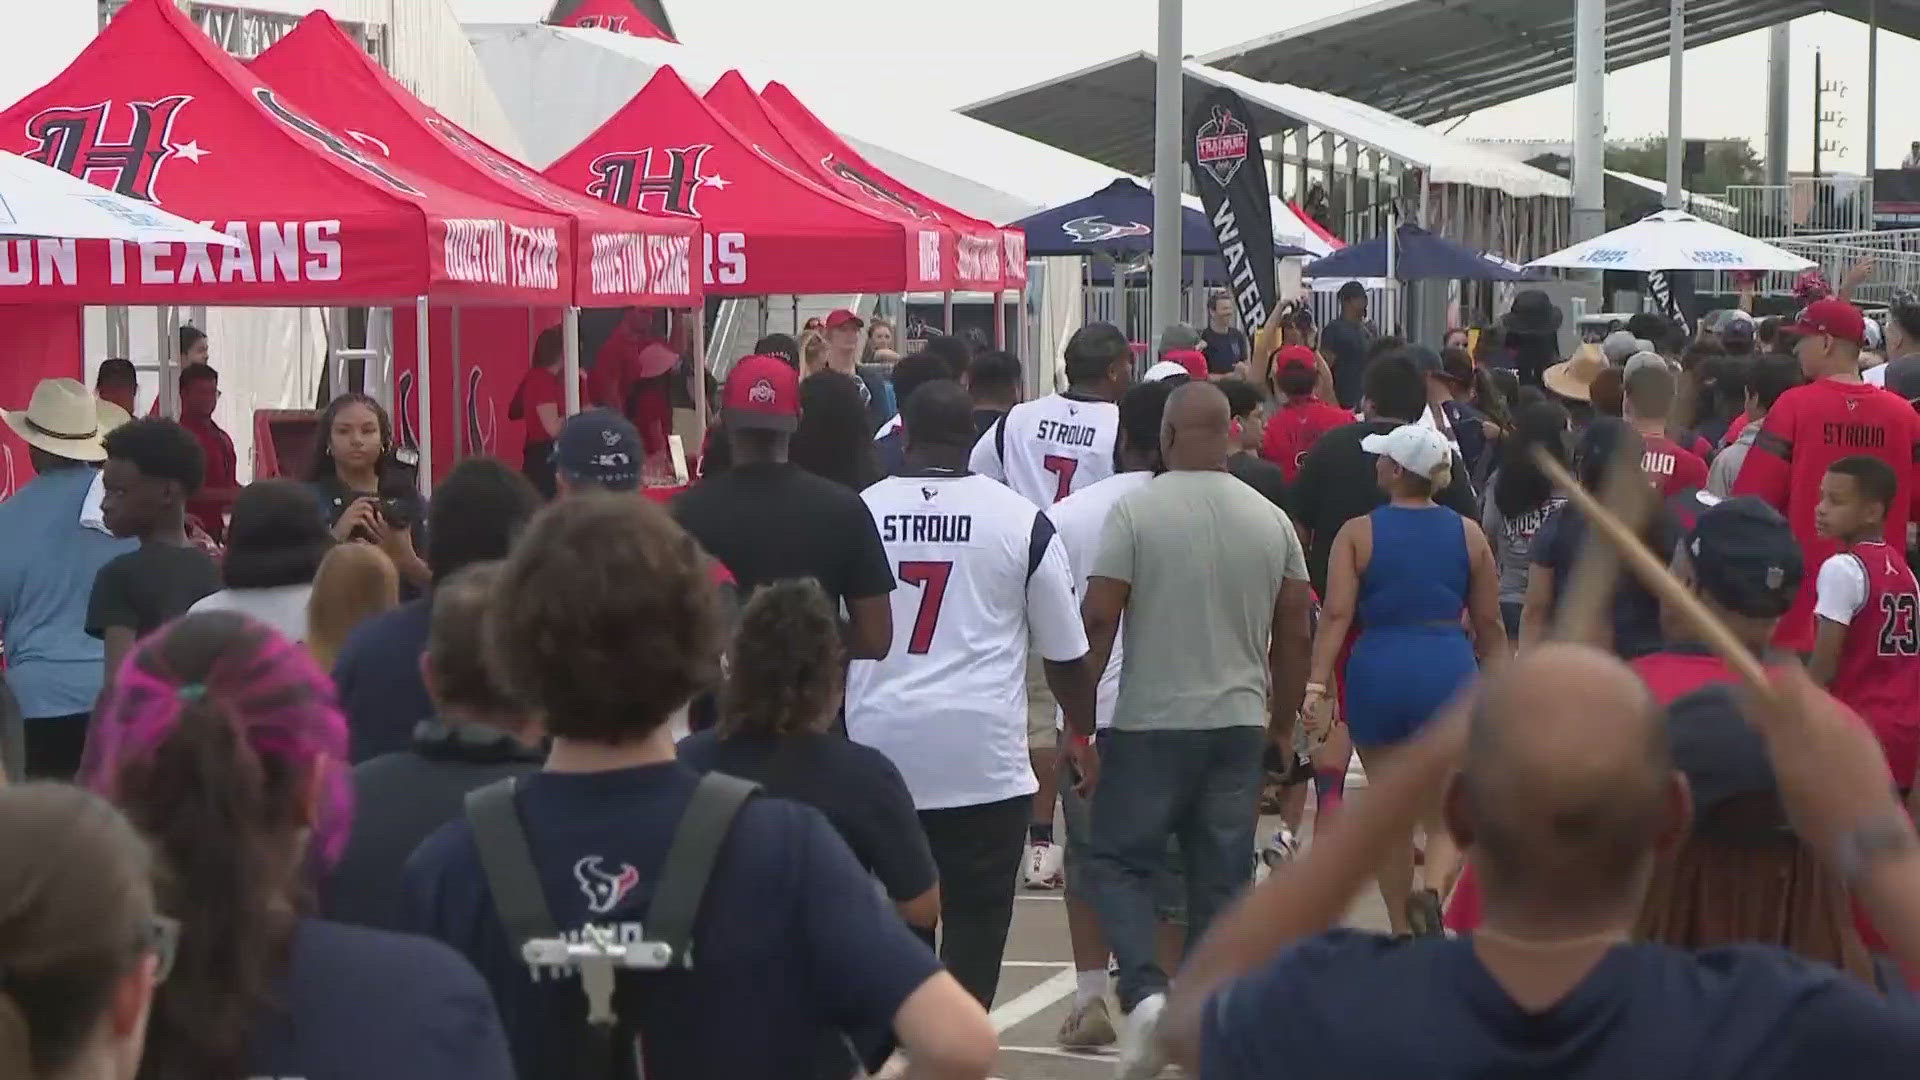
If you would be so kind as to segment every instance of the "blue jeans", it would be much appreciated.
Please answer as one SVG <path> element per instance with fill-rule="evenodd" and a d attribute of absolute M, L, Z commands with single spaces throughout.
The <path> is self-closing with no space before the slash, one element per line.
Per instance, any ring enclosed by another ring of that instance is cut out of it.
<path fill-rule="evenodd" d="M 1222 908 L 1251 877 L 1262 774 L 1265 729 L 1251 726 L 1201 730 L 1105 732 L 1100 738 L 1101 774 L 1092 799 L 1091 856 L 1092 898 L 1118 966 L 1118 999 L 1124 1011 L 1130 1011 L 1142 998 L 1166 990 L 1169 978 L 1157 961 L 1154 880 L 1166 865 L 1168 835 L 1178 839 L 1187 885 L 1188 942 L 1197 942 Z"/>

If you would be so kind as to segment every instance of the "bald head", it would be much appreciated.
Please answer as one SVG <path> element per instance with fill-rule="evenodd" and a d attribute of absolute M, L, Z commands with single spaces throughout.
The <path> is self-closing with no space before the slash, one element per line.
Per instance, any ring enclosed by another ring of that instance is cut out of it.
<path fill-rule="evenodd" d="M 1472 721 L 1465 767 L 1448 798 L 1449 825 L 1469 851 L 1486 885 L 1490 904 L 1501 902 L 1571 916 L 1630 902 L 1636 911 L 1657 847 L 1684 832 L 1689 817 L 1684 782 L 1673 769 L 1663 715 L 1637 675 L 1619 660 L 1586 646 L 1555 644 L 1526 652 L 1485 685 Z"/>
<path fill-rule="evenodd" d="M 1177 471 L 1221 470 L 1229 453 L 1231 412 L 1228 397 L 1210 382 L 1190 382 L 1176 388 L 1166 402 L 1161 435 L 1163 456 L 1167 469 Z"/>

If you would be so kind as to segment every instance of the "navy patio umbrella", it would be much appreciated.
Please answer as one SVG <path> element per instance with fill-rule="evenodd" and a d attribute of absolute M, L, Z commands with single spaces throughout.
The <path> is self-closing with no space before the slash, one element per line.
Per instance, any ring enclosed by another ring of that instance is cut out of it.
<path fill-rule="evenodd" d="M 1026 231 L 1028 256 L 1070 256 L 1094 254 L 1123 258 L 1152 251 L 1153 194 L 1149 188 L 1123 177 L 1088 196 L 1056 208 L 1045 210 L 1012 223 Z M 1217 239 L 1204 213 L 1182 206 L 1181 249 L 1183 256 L 1218 256 Z M 1276 244 L 1276 256 L 1309 254 L 1304 250 Z"/>
<path fill-rule="evenodd" d="M 1538 280 L 1536 274 L 1490 258 L 1452 240 L 1410 223 L 1398 227 L 1394 255 L 1394 277 L 1401 282 L 1434 279 L 1459 279 L 1501 281 Z M 1302 275 L 1313 278 L 1382 278 L 1387 276 L 1387 237 L 1382 235 L 1347 247 L 1307 265 Z"/>

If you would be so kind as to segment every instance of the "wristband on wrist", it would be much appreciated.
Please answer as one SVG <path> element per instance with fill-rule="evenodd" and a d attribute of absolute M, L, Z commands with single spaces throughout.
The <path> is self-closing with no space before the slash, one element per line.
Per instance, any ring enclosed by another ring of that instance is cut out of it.
<path fill-rule="evenodd" d="M 1328 689 L 1325 683 L 1311 681 L 1306 683 L 1304 689 L 1306 693 L 1325 695 Z"/>

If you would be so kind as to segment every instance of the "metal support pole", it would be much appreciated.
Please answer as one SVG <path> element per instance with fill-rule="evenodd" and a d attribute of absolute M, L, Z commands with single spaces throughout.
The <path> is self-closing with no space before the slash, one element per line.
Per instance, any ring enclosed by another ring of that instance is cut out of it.
<path fill-rule="evenodd" d="M 1147 333 L 1154 339 L 1166 325 L 1179 321 L 1181 226 L 1183 100 L 1182 0 L 1159 0 L 1159 19 L 1156 79 L 1154 164 L 1153 187 L 1154 207 L 1150 321 Z"/>
<path fill-rule="evenodd" d="M 1346 145 L 1346 165 L 1347 171 L 1345 207 L 1346 211 L 1343 221 L 1343 235 L 1350 237 L 1355 236 L 1355 227 L 1363 204 L 1360 198 L 1359 147 L 1355 140 L 1349 139 Z"/>
<path fill-rule="evenodd" d="M 1814 74 L 1815 90 L 1813 96 L 1814 109 L 1812 175 L 1817 180 L 1822 176 L 1822 126 L 1824 86 L 1822 68 L 1822 52 L 1816 47 L 1814 58 Z"/>
<path fill-rule="evenodd" d="M 180 414 L 178 387 L 179 357 L 178 346 L 179 328 L 178 309 L 170 306 L 156 308 L 156 322 L 158 354 L 160 416 L 177 419 Z"/>
<path fill-rule="evenodd" d="M 1878 0 L 1868 0 L 1868 24 L 1869 32 L 1867 60 L 1867 97 L 1865 166 L 1863 170 L 1870 181 L 1877 162 L 1878 32 Z"/>
<path fill-rule="evenodd" d="M 1294 200 L 1304 208 L 1306 202 L 1308 182 L 1308 152 L 1310 139 L 1307 125 L 1303 122 L 1293 131 L 1295 146 L 1295 181 Z"/>
<path fill-rule="evenodd" d="M 1682 176 L 1684 83 L 1683 79 L 1684 33 L 1684 0 L 1670 0 L 1669 21 L 1669 67 L 1668 126 L 1666 148 L 1666 186 L 1664 204 L 1667 209 L 1684 209 Z"/>
<path fill-rule="evenodd" d="M 424 294 L 417 297 L 415 303 L 416 327 L 416 384 L 418 399 L 419 441 L 418 484 L 423 495 L 431 491 L 433 471 L 432 388 L 430 353 L 429 298 Z M 404 402 L 397 402 L 397 407 L 404 409 Z"/>
<path fill-rule="evenodd" d="M 563 312 L 563 406 L 565 415 L 570 416 L 580 412 L 582 408 L 580 397 L 580 346 L 579 323 L 580 307 L 570 306 Z"/>
<path fill-rule="evenodd" d="M 691 338 L 693 362 L 691 396 L 693 400 L 696 424 L 694 455 L 702 453 L 706 444 L 708 421 L 707 372 L 705 332 L 704 323 L 705 307 L 703 302 L 691 309 L 690 314 L 693 319 Z"/>
<path fill-rule="evenodd" d="M 1399 294 L 1397 278 L 1397 233 L 1398 219 L 1397 208 L 1390 206 L 1387 214 L 1386 233 L 1384 294 L 1386 302 L 1382 329 L 1385 334 L 1397 334 L 1400 323 L 1399 312 Z"/>
<path fill-rule="evenodd" d="M 1606 0 L 1577 0 L 1575 35 L 1575 86 L 1572 225 L 1574 242 L 1590 239 L 1605 231 L 1604 188 L 1604 138 L 1605 116 L 1604 96 Z"/>
<path fill-rule="evenodd" d="M 1006 350 L 1005 291 L 997 286 L 993 291 L 993 339 L 995 350 Z"/>
<path fill-rule="evenodd" d="M 1028 321 L 1027 298 L 1027 284 L 1023 281 L 1018 291 L 1017 303 L 1018 313 L 1018 337 L 1013 351 L 1015 356 L 1023 365 L 1029 363 L 1029 357 L 1034 354 L 1030 347 L 1030 329 Z"/>
<path fill-rule="evenodd" d="M 1782 21 L 1769 29 L 1765 160 L 1766 184 L 1783 188 L 1788 182 L 1787 162 L 1790 122 L 1791 22 Z"/>
<path fill-rule="evenodd" d="M 769 299 L 763 295 L 756 298 L 757 323 L 756 338 L 765 337 L 768 332 L 769 308 Z"/>
<path fill-rule="evenodd" d="M 954 309 L 953 294 L 952 290 L 946 290 L 943 295 L 943 332 L 950 335 L 954 334 L 954 326 L 953 319 Z"/>
<path fill-rule="evenodd" d="M 453 425 L 453 455 L 455 460 L 483 451 L 485 447 L 471 447 L 467 445 L 467 425 L 465 420 L 469 413 L 462 355 L 461 310 L 457 304 L 451 308 L 451 365 L 453 380 L 453 399 L 455 410 L 455 421 Z"/>

